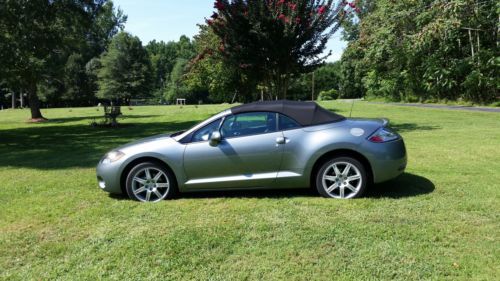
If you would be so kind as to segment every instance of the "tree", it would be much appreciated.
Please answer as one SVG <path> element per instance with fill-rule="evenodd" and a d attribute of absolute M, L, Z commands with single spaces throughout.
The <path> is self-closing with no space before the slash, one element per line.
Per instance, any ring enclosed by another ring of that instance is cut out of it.
<path fill-rule="evenodd" d="M 350 7 L 354 9 L 354 11 L 347 11 L 344 18 L 342 22 L 342 36 L 343 40 L 350 42 L 357 40 L 359 38 L 360 30 L 360 23 L 366 15 L 368 15 L 374 10 L 376 1 L 374 0 L 356 0 L 353 2 L 349 3 Z"/>
<path fill-rule="evenodd" d="M 75 104 L 86 105 L 90 105 L 95 98 L 95 95 L 92 78 L 88 74 L 86 70 L 86 62 L 82 54 L 74 53 L 68 57 L 64 70 L 63 80 L 64 90 L 61 96 L 61 99 Z"/>
<path fill-rule="evenodd" d="M 177 42 L 171 41 L 166 43 L 162 41 L 158 42 L 154 40 L 148 43 L 146 46 L 153 68 L 153 91 L 156 98 L 162 98 L 166 91 L 171 91 L 167 96 L 174 97 L 170 95 L 176 91 L 172 92 L 172 89 L 167 89 L 171 81 L 171 74 L 176 64 L 180 61 L 186 62 L 192 59 L 196 54 L 194 44 L 189 38 L 184 35 L 182 35 Z M 184 65 L 181 69 L 182 74 L 179 78 L 179 80 L 184 73 Z M 183 89 L 187 91 L 187 90 L 183 85 Z M 176 84 L 181 83 L 177 80 Z M 178 89 L 177 85 L 174 89 Z"/>
<path fill-rule="evenodd" d="M 274 95 L 286 98 L 290 80 L 300 74 L 309 72 L 322 64 L 326 56 L 322 56 L 326 44 L 331 36 L 340 27 L 339 23 L 343 16 L 345 7 L 347 2 L 328 0 L 278 0 L 260 1 L 238 0 L 217 0 L 214 6 L 216 11 L 207 22 L 221 41 L 221 49 L 227 62 L 245 73 L 247 77 L 253 77 L 262 84 L 271 89 Z"/>
<path fill-rule="evenodd" d="M 125 22 L 127 21 L 127 17 L 120 8 L 115 8 L 113 1 L 106 1 L 98 11 L 94 18 L 93 24 L 87 44 L 88 48 L 88 53 L 82 51 L 82 56 L 86 54 L 89 58 L 93 58 L 97 57 L 106 50 L 112 38 L 119 32 L 123 30 Z"/>
<path fill-rule="evenodd" d="M 184 35 L 182 35 L 179 39 L 179 40 L 176 44 L 177 58 L 179 58 L 189 60 L 193 58 L 196 54 L 195 53 L 195 49 L 193 44 L 191 41 L 191 39 Z"/>
<path fill-rule="evenodd" d="M 114 5 L 112 1 L 108 1 L 97 11 L 87 40 L 83 41 L 81 46 L 70 55 L 67 58 L 62 79 L 54 79 L 51 83 L 62 83 L 62 91 L 54 95 L 63 102 L 71 105 L 88 106 L 96 104 L 97 78 L 94 73 L 88 71 L 92 66 L 92 60 L 99 57 L 106 49 L 114 35 L 124 28 L 124 24 L 127 18 L 120 9 L 115 9 Z"/>
<path fill-rule="evenodd" d="M 99 98 L 108 99 L 119 104 L 124 103 L 128 104 L 131 98 L 146 96 L 150 94 L 151 86 L 151 79 L 152 71 L 149 56 L 138 37 L 133 36 L 126 32 L 120 32 L 113 38 L 107 51 L 102 55 L 100 60 L 101 66 L 97 73 L 99 89 L 97 95 Z"/>
<path fill-rule="evenodd" d="M 446 1 L 379 0 L 371 6 L 367 6 L 367 12 L 360 17 L 356 25 L 358 35 L 352 36 L 347 49 L 342 58 L 342 80 L 341 95 L 351 97 L 368 96 L 385 98 L 389 100 L 418 101 L 432 101 L 461 100 L 480 103 L 493 102 L 499 95 L 500 76 L 498 74 L 498 60 L 500 53 L 498 46 L 498 4 L 493 1 L 460 0 Z M 363 1 L 366 5 L 374 1 Z"/>
<path fill-rule="evenodd" d="M 320 67 L 314 71 L 314 90 L 315 100 L 321 91 L 329 91 L 334 90 L 338 92 L 340 88 L 341 76 L 341 67 L 340 62 L 336 62 L 332 63 L 327 63 Z M 289 92 L 289 96 L 294 99 L 301 100 L 311 100 L 312 84 L 313 77 L 312 73 L 307 73 L 302 75 L 292 83 Z"/>
<path fill-rule="evenodd" d="M 62 0 L 0 0 L 0 65 L 2 65 L 1 75 L 7 79 L 9 85 L 14 85 L 23 91 L 27 92 L 31 111 L 31 118 L 36 121 L 44 119 L 40 111 L 40 104 L 38 89 L 42 82 L 55 79 L 61 76 L 67 57 L 85 41 L 91 34 L 94 20 L 106 1 L 101 0 L 97 1 L 81 0 L 68 1 Z"/>
<path fill-rule="evenodd" d="M 158 42 L 155 39 L 146 45 L 146 49 L 149 55 L 151 61 L 153 74 L 153 79 L 152 84 L 154 95 L 159 98 L 163 96 L 163 93 L 168 82 L 169 75 L 173 68 L 177 59 L 177 44 L 173 41 L 166 43 L 162 41 Z"/>
<path fill-rule="evenodd" d="M 218 103 L 223 102 L 232 102 L 235 93 L 240 93 L 241 98 L 248 96 L 248 92 L 255 91 L 256 85 L 244 77 L 239 68 L 235 68 L 233 65 L 229 64 L 223 59 L 222 54 L 219 49 L 220 45 L 220 39 L 208 25 L 199 25 L 200 31 L 194 38 L 195 51 L 199 54 L 190 62 L 186 76 L 186 82 L 190 89 L 197 92 L 206 92 L 210 101 Z"/>
<path fill-rule="evenodd" d="M 169 80 L 167 86 L 165 96 L 168 101 L 171 102 L 175 101 L 176 98 L 187 98 L 189 91 L 184 83 L 183 78 L 185 71 L 186 66 L 188 62 L 187 60 L 182 58 L 178 58 L 169 76 Z"/>

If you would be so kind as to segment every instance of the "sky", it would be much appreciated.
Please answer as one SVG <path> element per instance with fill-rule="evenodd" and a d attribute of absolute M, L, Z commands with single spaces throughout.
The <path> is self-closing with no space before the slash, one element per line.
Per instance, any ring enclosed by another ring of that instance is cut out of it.
<path fill-rule="evenodd" d="M 125 25 L 125 30 L 139 37 L 144 45 L 155 38 L 158 41 L 177 41 L 182 34 L 192 38 L 198 31 L 197 24 L 203 23 L 213 12 L 213 0 L 144 0 L 140 1 L 136 0 L 113 0 L 114 4 L 120 7 L 128 17 L 127 23 Z M 339 60 L 347 43 L 340 40 L 340 34 L 338 31 L 330 40 L 327 46 L 326 53 L 331 50 L 332 54 L 327 61 L 334 61 Z"/>

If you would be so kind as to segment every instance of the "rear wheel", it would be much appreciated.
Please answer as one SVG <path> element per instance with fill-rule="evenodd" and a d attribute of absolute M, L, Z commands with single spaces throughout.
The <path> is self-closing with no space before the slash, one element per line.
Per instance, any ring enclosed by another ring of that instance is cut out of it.
<path fill-rule="evenodd" d="M 348 199 L 361 197 L 365 190 L 367 182 L 367 175 L 364 166 L 356 159 L 349 157 L 337 157 L 323 164 L 316 176 L 316 187 L 318 191 L 322 196 L 330 198 Z"/>
<path fill-rule="evenodd" d="M 145 202 L 157 202 L 170 197 L 173 195 L 175 188 L 175 182 L 173 177 L 167 169 L 157 163 L 149 162 L 145 162 L 137 165 L 131 169 L 127 177 L 126 184 L 126 190 L 129 197 L 134 200 Z"/>

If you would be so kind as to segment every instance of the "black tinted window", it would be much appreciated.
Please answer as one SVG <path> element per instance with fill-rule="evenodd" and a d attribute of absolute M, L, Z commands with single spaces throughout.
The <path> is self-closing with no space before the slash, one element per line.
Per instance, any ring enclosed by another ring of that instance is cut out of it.
<path fill-rule="evenodd" d="M 281 130 L 285 130 L 292 129 L 300 127 L 300 125 L 294 120 L 282 114 L 279 114 L 279 129 Z"/>
<path fill-rule="evenodd" d="M 192 138 L 192 142 L 207 141 L 208 141 L 209 138 L 211 133 L 218 130 L 221 120 L 222 119 L 219 119 L 201 128 L 194 133 Z"/>
<path fill-rule="evenodd" d="M 251 135 L 274 132 L 277 131 L 276 113 L 264 112 L 253 112 L 249 113 L 244 113 L 231 116 L 226 118 L 221 128 L 221 132 L 222 136 L 226 137 L 230 137 Z"/>

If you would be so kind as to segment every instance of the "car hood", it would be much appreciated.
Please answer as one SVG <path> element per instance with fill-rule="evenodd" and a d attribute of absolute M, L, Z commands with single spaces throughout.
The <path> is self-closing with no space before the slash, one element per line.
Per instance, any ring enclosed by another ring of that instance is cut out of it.
<path fill-rule="evenodd" d="M 148 137 L 137 140 L 123 145 L 115 149 L 117 150 L 124 151 L 128 150 L 133 149 L 140 146 L 148 146 L 148 144 L 151 144 L 159 142 L 166 142 L 171 139 L 170 134 L 171 136 L 171 133 L 167 133 L 165 134 L 161 134 Z"/>

